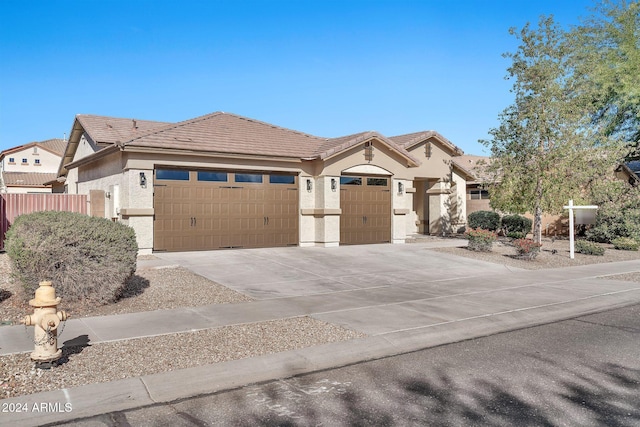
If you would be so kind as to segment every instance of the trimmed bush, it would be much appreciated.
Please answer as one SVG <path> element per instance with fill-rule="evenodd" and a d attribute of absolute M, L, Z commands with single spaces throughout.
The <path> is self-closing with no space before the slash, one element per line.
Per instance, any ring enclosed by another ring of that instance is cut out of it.
<path fill-rule="evenodd" d="M 497 238 L 495 232 L 489 230 L 479 229 L 471 229 L 465 232 L 465 236 L 468 240 L 468 244 L 467 248 L 473 251 L 488 252 L 492 250 L 493 243 Z"/>
<path fill-rule="evenodd" d="M 540 252 L 541 244 L 535 242 L 531 239 L 518 239 L 513 242 L 518 258 L 529 260 L 532 260 L 536 258 Z"/>
<path fill-rule="evenodd" d="M 498 213 L 491 211 L 476 211 L 468 215 L 467 220 L 468 226 L 473 229 L 482 229 L 486 230 L 495 231 L 500 227 L 500 216 Z"/>
<path fill-rule="evenodd" d="M 621 237 L 615 239 L 611 242 L 614 246 L 615 249 L 621 250 L 634 251 L 638 251 L 640 245 L 639 242 L 631 238 Z"/>
<path fill-rule="evenodd" d="M 527 233 L 531 232 L 532 224 L 532 220 L 523 216 L 517 215 L 507 215 L 501 218 L 501 226 L 503 231 L 505 235 L 509 237 L 513 234 L 520 236 L 519 238 L 525 237 Z"/>
<path fill-rule="evenodd" d="M 90 303 L 103 304 L 113 301 L 128 278 L 132 275 L 136 268 L 137 246 L 134 230 L 126 225 L 105 219 L 76 213 L 47 211 L 22 215 L 17 218 L 6 235 L 5 247 L 12 263 L 14 274 L 23 284 L 27 299 L 32 298 L 40 281 L 51 280 L 59 296 L 68 301 L 85 301 Z"/>
<path fill-rule="evenodd" d="M 605 248 L 594 242 L 589 241 L 585 240 L 575 240 L 575 252 L 581 253 L 583 254 L 600 256 L 604 255 Z"/>

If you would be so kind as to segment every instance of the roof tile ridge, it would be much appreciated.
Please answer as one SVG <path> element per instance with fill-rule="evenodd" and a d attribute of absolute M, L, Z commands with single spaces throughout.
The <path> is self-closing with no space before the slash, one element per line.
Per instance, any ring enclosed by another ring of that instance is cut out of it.
<path fill-rule="evenodd" d="M 232 113 L 224 113 L 223 111 L 222 115 L 223 114 L 235 117 L 243 120 L 278 129 L 295 134 L 320 140 L 327 140 L 327 138 L 314 135 L 300 131 L 276 125 L 266 122 L 251 118 Z"/>
<path fill-rule="evenodd" d="M 437 135 L 437 132 L 433 130 L 424 130 L 422 131 L 414 132 L 406 134 L 399 135 L 392 137 L 389 139 L 393 138 L 400 137 L 408 135 L 415 135 L 414 137 L 410 139 L 407 143 L 401 145 L 406 146 L 408 146 L 415 143 L 433 136 Z"/>
<path fill-rule="evenodd" d="M 129 143 L 134 141 L 151 135 L 158 134 L 164 132 L 194 123 L 212 118 L 226 113 L 219 111 L 217 112 L 211 113 L 193 118 L 178 122 L 174 123 L 168 123 L 167 125 L 152 129 L 135 135 L 136 136 L 122 143 Z"/>

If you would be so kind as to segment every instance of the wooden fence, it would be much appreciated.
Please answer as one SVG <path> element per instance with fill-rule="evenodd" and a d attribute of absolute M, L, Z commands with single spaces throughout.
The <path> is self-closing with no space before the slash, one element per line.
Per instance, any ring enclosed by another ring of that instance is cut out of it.
<path fill-rule="evenodd" d="M 17 216 L 24 214 L 40 211 L 65 211 L 81 213 L 87 214 L 87 195 L 61 194 L 55 194 L 43 193 L 41 194 L 4 194 L 0 195 L 0 250 L 4 250 L 4 244 L 5 234 Z"/>

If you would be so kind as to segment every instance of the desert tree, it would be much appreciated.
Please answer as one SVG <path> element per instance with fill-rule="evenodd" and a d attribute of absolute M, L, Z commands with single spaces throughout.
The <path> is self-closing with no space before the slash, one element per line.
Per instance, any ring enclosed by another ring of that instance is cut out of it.
<path fill-rule="evenodd" d="M 630 159 L 640 159 L 640 1 L 606 1 L 597 5 L 591 15 L 567 34 L 570 58 L 574 71 L 571 77 L 579 90 L 586 92 L 592 100 L 591 125 L 601 128 L 606 135 L 616 138 L 627 147 L 626 157 Z"/>
<path fill-rule="evenodd" d="M 573 77 L 573 64 L 569 59 L 572 45 L 567 42 L 566 33 L 554 21 L 552 17 L 541 17 L 536 29 L 529 24 L 518 30 L 513 27 L 510 31 L 520 42 L 516 52 L 503 54 L 512 61 L 506 78 L 514 82 L 511 91 L 514 95 L 514 102 L 499 115 L 499 125 L 489 131 L 490 139 L 481 142 L 491 150 L 491 160 L 488 167 L 493 176 L 492 183 L 489 188 L 492 207 L 503 212 L 516 213 L 530 212 L 534 215 L 533 228 L 534 240 L 540 243 L 542 230 L 542 213 L 556 214 L 562 212 L 564 204 L 571 198 L 581 201 L 584 194 L 584 187 L 593 177 L 605 173 L 608 147 L 608 139 L 599 134 L 597 128 L 589 125 L 592 102 L 588 92 L 580 89 Z"/>

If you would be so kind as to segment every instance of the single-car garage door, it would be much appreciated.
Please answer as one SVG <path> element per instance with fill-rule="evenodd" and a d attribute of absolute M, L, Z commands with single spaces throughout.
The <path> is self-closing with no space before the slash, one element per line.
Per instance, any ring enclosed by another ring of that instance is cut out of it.
<path fill-rule="evenodd" d="M 340 179 L 341 214 L 340 221 L 340 244 L 365 244 L 391 242 L 391 203 L 390 178 L 385 177 L 343 176 Z"/>
<path fill-rule="evenodd" d="M 297 179 L 295 175 L 275 173 L 240 172 L 157 168 L 154 175 L 154 250 L 178 251 L 285 246 L 298 245 L 298 198 Z"/>

